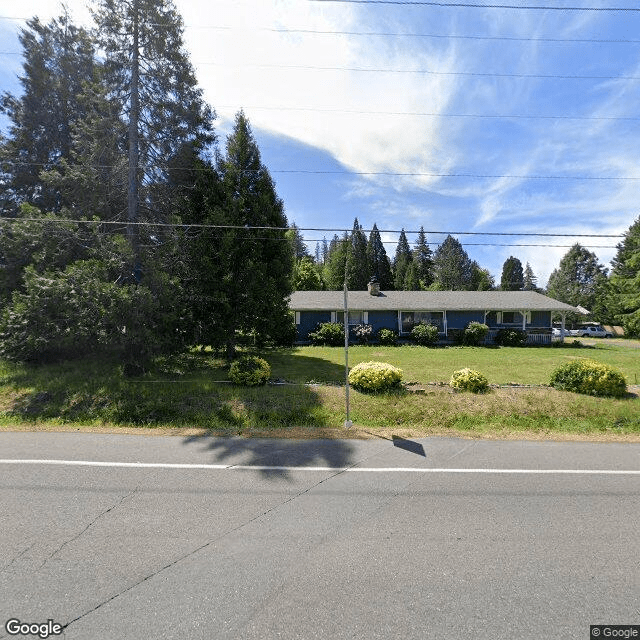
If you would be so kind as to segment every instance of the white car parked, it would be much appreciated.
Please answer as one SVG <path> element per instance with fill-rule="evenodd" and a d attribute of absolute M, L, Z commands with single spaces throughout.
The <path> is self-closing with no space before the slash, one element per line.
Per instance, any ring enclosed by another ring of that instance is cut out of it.
<path fill-rule="evenodd" d="M 613 334 L 605 330 L 602 326 L 598 325 L 590 325 L 585 327 L 571 331 L 570 335 L 577 337 L 589 337 L 608 338 L 612 338 Z"/>

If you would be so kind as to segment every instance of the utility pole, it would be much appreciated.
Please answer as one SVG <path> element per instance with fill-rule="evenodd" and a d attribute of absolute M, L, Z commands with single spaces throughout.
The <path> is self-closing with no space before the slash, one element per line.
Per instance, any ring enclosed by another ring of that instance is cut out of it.
<path fill-rule="evenodd" d="M 138 235 L 138 225 L 139 175 L 138 171 L 139 157 L 138 123 L 139 117 L 139 0 L 133 0 L 133 43 L 131 77 L 131 97 L 128 132 L 129 136 L 128 198 L 128 219 L 127 234 L 131 243 L 134 259 L 134 274 L 136 282 L 139 280 Z"/>

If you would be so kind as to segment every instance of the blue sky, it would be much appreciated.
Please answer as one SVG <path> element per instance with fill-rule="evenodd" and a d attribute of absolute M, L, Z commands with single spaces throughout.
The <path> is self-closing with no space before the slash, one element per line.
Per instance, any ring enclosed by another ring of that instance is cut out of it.
<path fill-rule="evenodd" d="M 592 249 L 606 266 L 615 253 L 616 238 L 578 237 L 585 234 L 623 234 L 637 217 L 640 198 L 640 61 L 640 12 L 626 12 L 487 9 L 279 0 L 211 0 L 207 2 L 175 0 L 185 22 L 185 41 L 207 99 L 218 113 L 217 129 L 223 143 L 236 111 L 242 107 L 251 122 L 265 162 L 272 171 L 290 221 L 302 228 L 350 229 L 356 216 L 365 228 L 426 230 L 433 249 L 445 236 L 438 232 L 498 233 L 561 233 L 571 237 L 458 235 L 469 255 L 499 279 L 503 263 L 511 254 L 530 264 L 542 285 L 568 249 L 564 246 L 499 246 L 495 245 L 570 245 L 578 241 Z M 38 15 L 45 21 L 60 10 L 43 0 L 31 0 L 6 13 L 18 19 Z M 15 92 L 19 55 L 0 55 L 0 87 Z M 23 21 L 0 19 L 1 51 L 19 50 L 14 36 Z M 83 2 L 67 1 L 76 21 L 91 24 Z M 383 233 L 390 258 L 394 253 L 397 233 Z M 330 238 L 333 232 L 303 231 L 307 240 Z M 595 0 L 589 3 L 571 2 L 571 6 L 606 7 Z"/>

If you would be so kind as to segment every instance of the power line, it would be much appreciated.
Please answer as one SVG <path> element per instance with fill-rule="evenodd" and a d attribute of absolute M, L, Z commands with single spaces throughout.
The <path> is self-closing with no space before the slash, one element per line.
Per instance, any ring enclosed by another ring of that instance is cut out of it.
<path fill-rule="evenodd" d="M 640 180 L 640 176 L 595 176 L 561 175 L 490 174 L 468 173 L 440 173 L 418 172 L 368 171 L 288 169 L 268 169 L 269 174 L 275 174 L 326 175 L 345 175 L 368 176 L 397 177 L 461 178 L 484 179 L 552 180 L 603 181 L 633 181 Z M 16 162 L 0 159 L 0 166 L 2 163 L 16 166 L 48 166 L 53 163 Z M 121 165 L 74 165 L 68 164 L 67 168 L 84 167 L 98 169 L 106 169 L 119 167 Z M 194 167 L 155 166 L 154 168 L 171 171 L 195 171 Z M 257 170 L 242 170 L 243 173 L 261 172 L 262 168 Z M 137 167 L 141 170 L 145 170 L 145 167 Z"/>
<path fill-rule="evenodd" d="M 541 74 L 528 74 L 481 72 L 449 71 L 437 71 L 426 69 L 400 69 L 357 67 L 339 67 L 329 66 L 270 64 L 260 63 L 250 63 L 239 65 L 230 65 L 236 68 L 251 68 L 293 70 L 334 71 L 341 71 L 361 73 L 415 74 L 472 77 L 486 77 L 536 79 L 588 80 L 629 80 L 636 81 L 640 80 L 640 76 L 617 76 L 583 75 Z M 230 64 L 208 61 L 193 62 L 193 65 L 216 66 L 228 68 Z"/>
<path fill-rule="evenodd" d="M 130 224 L 140 226 L 147 226 L 163 228 L 235 230 L 249 231 L 253 230 L 268 231 L 303 231 L 347 233 L 354 230 L 350 228 L 326 228 L 289 226 L 285 227 L 241 225 L 219 225 L 199 223 L 171 223 L 140 221 L 133 223 L 126 223 L 122 221 L 90 220 L 63 218 L 18 218 L 0 217 L 0 223 L 5 222 L 16 223 L 20 222 L 67 223 L 105 225 L 119 225 Z M 459 231 L 414 230 L 396 229 L 378 229 L 378 233 L 393 233 L 418 234 L 422 232 L 426 235 L 442 235 L 497 236 L 540 237 L 564 237 L 575 238 L 579 237 L 594 238 L 623 238 L 626 234 L 587 234 L 535 232 L 493 232 Z M 364 229 L 359 229 L 364 233 L 370 233 L 373 229 Z"/>
<path fill-rule="evenodd" d="M 587 7 L 540 5 L 516 5 L 469 3 L 451 2 L 452 3 L 418 0 L 307 0 L 311 2 L 338 3 L 351 4 L 386 5 L 409 6 L 432 6 L 450 8 L 493 8 L 519 10 L 546 10 L 576 12 L 640 12 L 640 8 L 634 7 Z"/>
<path fill-rule="evenodd" d="M 261 27 L 253 28 L 212 25 L 190 25 L 186 24 L 184 29 L 203 29 L 223 31 L 240 31 L 302 34 L 311 35 L 335 35 L 414 38 L 454 39 L 490 41 L 539 42 L 566 43 L 591 43 L 614 44 L 640 44 L 640 40 L 620 38 L 615 39 L 593 38 L 563 38 L 541 37 L 505 36 L 493 36 L 453 34 L 420 33 L 365 31 L 350 31 L 292 28 L 275 28 Z M 5 51 L 0 53 L 6 55 L 21 55 L 22 52 Z M 157 23 L 152 25 L 157 27 L 168 26 L 168 24 Z M 11 18 L 25 21 L 29 18 Z"/>
<path fill-rule="evenodd" d="M 428 117 L 453 118 L 521 119 L 566 120 L 622 121 L 640 121 L 640 117 L 610 116 L 555 115 L 533 114 L 484 114 L 460 113 L 414 112 L 364 110 L 331 108 L 309 107 L 254 106 L 245 106 L 244 110 L 290 111 L 322 113 L 339 113 L 361 115 L 405 116 Z M 217 109 L 226 109 L 235 108 L 235 105 L 217 105 Z"/>

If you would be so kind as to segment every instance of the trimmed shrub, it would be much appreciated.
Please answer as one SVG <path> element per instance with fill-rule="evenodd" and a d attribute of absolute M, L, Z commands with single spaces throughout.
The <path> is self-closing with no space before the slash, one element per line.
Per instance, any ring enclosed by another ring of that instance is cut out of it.
<path fill-rule="evenodd" d="M 477 322 L 470 322 L 465 329 L 464 333 L 463 342 L 465 346 L 478 346 L 483 343 L 489 331 L 489 327 L 485 324 Z"/>
<path fill-rule="evenodd" d="M 450 386 L 457 389 L 469 391 L 476 393 L 482 393 L 488 391 L 488 380 L 482 373 L 468 368 L 464 368 L 453 373 L 450 382 Z"/>
<path fill-rule="evenodd" d="M 385 346 L 393 346 L 397 345 L 398 341 L 398 333 L 390 329 L 385 328 L 381 328 L 377 334 L 378 344 Z"/>
<path fill-rule="evenodd" d="M 271 370 L 269 364 L 262 358 L 255 356 L 245 356 L 231 363 L 229 374 L 231 381 L 238 385 L 249 386 L 257 386 L 265 384 L 271 375 Z"/>
<path fill-rule="evenodd" d="M 411 331 L 411 339 L 417 344 L 424 346 L 434 346 L 438 340 L 438 327 L 421 322 L 413 327 Z"/>
<path fill-rule="evenodd" d="M 550 385 L 558 389 L 589 395 L 621 397 L 625 395 L 627 389 L 625 377 L 621 372 L 605 364 L 590 360 L 573 360 L 558 367 L 552 372 Z"/>
<path fill-rule="evenodd" d="M 336 346 L 344 345 L 344 326 L 340 323 L 320 323 L 315 332 L 309 333 L 309 337 L 313 345 Z"/>
<path fill-rule="evenodd" d="M 373 329 L 372 325 L 366 324 L 358 324 L 353 328 L 352 332 L 358 341 L 362 344 L 368 344 L 373 336 Z"/>
<path fill-rule="evenodd" d="M 502 328 L 497 331 L 494 341 L 495 343 L 502 346 L 519 347 L 524 345 L 527 341 L 527 332 L 518 329 Z"/>
<path fill-rule="evenodd" d="M 399 387 L 402 379 L 402 370 L 384 362 L 364 362 L 357 365 L 350 370 L 348 378 L 350 385 L 357 389 L 362 391 L 377 392 Z"/>

